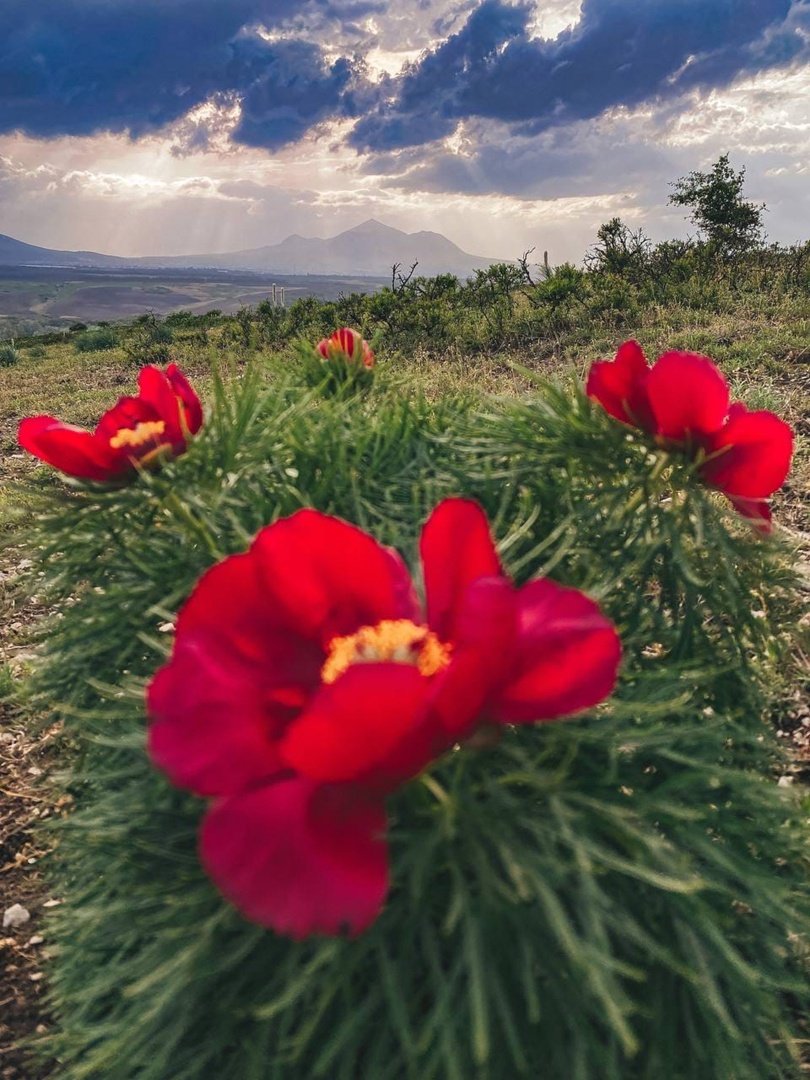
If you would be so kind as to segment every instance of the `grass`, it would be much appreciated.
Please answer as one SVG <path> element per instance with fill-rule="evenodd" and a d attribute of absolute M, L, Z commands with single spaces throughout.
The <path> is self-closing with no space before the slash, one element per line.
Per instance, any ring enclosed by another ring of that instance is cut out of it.
<path fill-rule="evenodd" d="M 713 356 L 728 377 L 733 393 L 752 407 L 773 409 L 790 422 L 799 435 L 794 471 L 781 498 L 791 522 L 806 532 L 810 527 L 803 518 L 803 504 L 810 489 L 810 456 L 807 449 L 810 408 L 810 298 L 797 294 L 776 300 L 767 295 L 734 311 L 710 311 L 681 306 L 650 305 L 642 309 L 639 318 L 619 327 L 592 318 L 552 333 L 519 350 L 481 352 L 471 355 L 454 345 L 438 356 L 425 345 L 406 352 L 379 349 L 382 360 L 400 370 L 408 386 L 435 399 L 461 392 L 518 396 L 531 385 L 526 372 L 563 381 L 581 381 L 591 360 L 612 355 L 620 341 L 635 336 L 652 357 L 670 348 L 697 351 Z M 17 483 L 32 480 L 37 467 L 20 456 L 15 438 L 19 418 L 45 412 L 75 424 L 91 426 L 118 396 L 134 392 L 138 369 L 120 348 L 78 354 L 70 342 L 30 346 L 21 350 L 22 359 L 0 377 L 0 455 L 4 464 L 0 480 L 0 520 L 24 498 Z M 240 347 L 227 339 L 228 322 L 208 332 L 209 344 L 202 347 L 181 331 L 176 331 L 173 350 L 179 363 L 206 397 L 210 390 L 213 365 L 223 366 L 236 377 L 250 358 L 266 359 L 269 378 L 276 367 L 270 350 Z"/>

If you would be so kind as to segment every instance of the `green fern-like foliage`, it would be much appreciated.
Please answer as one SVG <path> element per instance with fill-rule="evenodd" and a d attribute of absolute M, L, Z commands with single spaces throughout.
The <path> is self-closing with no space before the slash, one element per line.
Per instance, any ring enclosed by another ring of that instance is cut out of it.
<path fill-rule="evenodd" d="M 56 1028 L 40 1051 L 58 1059 L 64 1080 L 384 1080 L 542 1077 L 554 1080 L 756 1080 L 800 1076 L 796 1042 L 808 996 L 807 846 L 800 804 L 774 781 L 781 754 L 761 716 L 773 688 L 795 602 L 787 552 L 750 534 L 680 463 L 664 459 L 575 394 L 545 388 L 524 401 L 423 400 L 380 371 L 369 394 L 328 396 L 276 373 L 269 384 L 255 371 L 234 389 L 217 388 L 212 418 L 187 455 L 126 489 L 104 492 L 44 486 L 40 516 L 25 532 L 59 614 L 47 629 L 32 690 L 34 704 L 64 714 L 74 765 L 65 782 L 76 808 L 59 826 L 50 877 L 63 902 L 50 927 L 58 951 L 50 975 Z M 347 518 L 413 559 L 421 521 L 441 497 L 472 495 L 488 509 L 506 566 L 519 582 L 544 573 L 595 594 L 620 627 L 625 652 L 620 686 L 609 705 L 570 721 L 508 732 L 494 749 L 459 748 L 391 800 L 394 887 L 383 915 L 363 937 L 292 942 L 246 922 L 224 902 L 199 867 L 195 836 L 204 803 L 174 790 L 146 759 L 143 689 L 171 645 L 167 626 L 206 566 L 246 547 L 259 527 L 306 504 Z"/>

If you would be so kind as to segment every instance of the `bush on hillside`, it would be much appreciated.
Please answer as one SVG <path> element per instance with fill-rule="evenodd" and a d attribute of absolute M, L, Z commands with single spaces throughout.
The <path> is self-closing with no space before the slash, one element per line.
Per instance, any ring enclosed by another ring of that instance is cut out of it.
<path fill-rule="evenodd" d="M 223 317 L 222 312 L 217 309 L 211 309 L 210 311 L 198 314 L 187 310 L 180 310 L 172 312 L 166 315 L 163 321 L 163 325 L 174 330 L 193 330 L 208 329 L 216 324 Z"/>
<path fill-rule="evenodd" d="M 118 332 L 111 327 L 101 327 L 95 330 L 89 330 L 76 335 L 72 342 L 77 352 L 107 351 L 117 347 L 119 343 Z"/>
<path fill-rule="evenodd" d="M 742 197 L 746 169 L 735 171 L 731 165 L 728 154 L 724 154 L 716 161 L 708 172 L 695 171 L 675 182 L 673 194 L 668 198 L 671 204 L 689 208 L 692 222 L 698 227 L 711 249 L 722 257 L 732 258 L 739 253 L 751 250 L 762 244 L 764 204 L 758 205 Z"/>
<path fill-rule="evenodd" d="M 160 321 L 155 315 L 150 313 L 135 320 L 126 333 L 123 340 L 124 353 L 133 364 L 164 364 L 171 360 L 174 335 L 171 327 Z"/>
<path fill-rule="evenodd" d="M 21 358 L 21 354 L 15 345 L 14 340 L 6 342 L 0 342 L 0 367 L 9 367 L 18 363 Z"/>
<path fill-rule="evenodd" d="M 302 297 L 285 309 L 263 301 L 254 312 L 244 312 L 228 337 L 233 345 L 253 338 L 247 324 L 253 322 L 258 342 L 270 349 L 283 348 L 297 338 L 319 339 L 338 325 L 354 325 L 369 338 L 380 335 L 389 350 L 405 355 L 417 350 L 439 357 L 455 349 L 470 354 L 546 346 L 564 335 L 611 333 L 628 325 L 638 325 L 651 309 L 708 315 L 782 307 L 788 301 L 801 308 L 810 294 L 810 242 L 787 249 L 774 245 L 738 253 L 733 259 L 719 258 L 708 244 L 694 241 L 668 241 L 655 245 L 616 218 L 603 227 L 583 269 L 568 265 L 534 268 L 527 261 L 493 266 L 464 282 L 449 274 L 430 278 L 411 276 L 369 294 L 354 294 L 330 301 Z"/>

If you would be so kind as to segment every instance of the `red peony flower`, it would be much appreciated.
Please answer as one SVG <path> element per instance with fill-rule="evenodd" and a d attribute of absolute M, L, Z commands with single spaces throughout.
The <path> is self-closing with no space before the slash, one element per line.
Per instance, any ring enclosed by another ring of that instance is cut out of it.
<path fill-rule="evenodd" d="M 339 359 L 359 363 L 370 369 L 375 365 L 375 356 L 367 341 L 356 331 L 350 328 L 344 327 L 334 332 L 331 336 L 320 341 L 315 349 L 324 360 Z"/>
<path fill-rule="evenodd" d="M 104 414 L 93 432 L 60 421 L 50 416 L 37 416 L 23 419 L 19 426 L 18 439 L 22 448 L 68 475 L 96 481 L 116 481 L 142 467 L 151 467 L 167 456 L 175 457 L 185 452 L 189 438 L 200 430 L 203 420 L 201 403 L 185 376 L 175 364 L 170 364 L 165 373 L 153 366 L 143 367 L 139 375 L 139 393 L 137 397 L 122 397 L 113 408 Z"/>
<path fill-rule="evenodd" d="M 621 346 L 614 361 L 597 361 L 591 366 L 585 391 L 612 416 L 653 436 L 659 445 L 674 448 L 693 456 L 700 474 L 708 484 L 724 493 L 740 513 L 767 530 L 771 516 L 767 499 L 782 485 L 790 469 L 794 436 L 790 427 L 769 411 L 750 411 L 741 403 L 730 403 L 728 386 L 721 372 L 708 357 L 684 352 L 667 352 L 651 368 L 638 342 L 628 341 Z"/>
<path fill-rule="evenodd" d="M 204 574 L 179 615 L 172 658 L 154 677 L 148 693 L 150 756 L 176 785 L 216 800 L 203 821 L 200 843 L 202 862 L 219 889 L 250 919 L 298 939 L 314 933 L 361 932 L 378 917 L 388 889 L 385 798 L 482 724 L 512 724 L 555 719 L 601 702 L 614 687 L 621 648 L 616 630 L 594 602 L 576 590 L 541 579 L 516 589 L 501 569 L 484 512 L 476 503 L 454 498 L 439 505 L 423 529 L 421 547 L 427 603 L 423 613 L 407 570 L 399 556 L 356 527 L 313 510 L 302 510 L 261 530 L 248 552 L 228 558 Z"/>

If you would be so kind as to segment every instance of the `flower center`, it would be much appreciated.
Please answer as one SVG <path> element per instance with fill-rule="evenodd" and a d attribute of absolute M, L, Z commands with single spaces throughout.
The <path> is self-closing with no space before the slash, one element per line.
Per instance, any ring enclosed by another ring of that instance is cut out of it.
<path fill-rule="evenodd" d="M 450 661 L 452 646 L 441 642 L 437 636 L 426 627 L 417 625 L 408 619 L 384 620 L 374 626 L 364 626 L 354 634 L 334 638 L 330 643 L 326 660 L 320 673 L 324 683 L 332 683 L 352 665 L 357 663 L 396 662 L 414 665 L 422 675 L 431 676 L 446 668 Z"/>
<path fill-rule="evenodd" d="M 114 449 L 120 449 L 125 447 L 137 448 L 162 435 L 166 426 L 163 420 L 139 422 L 134 428 L 121 428 L 110 440 L 110 446 Z"/>

